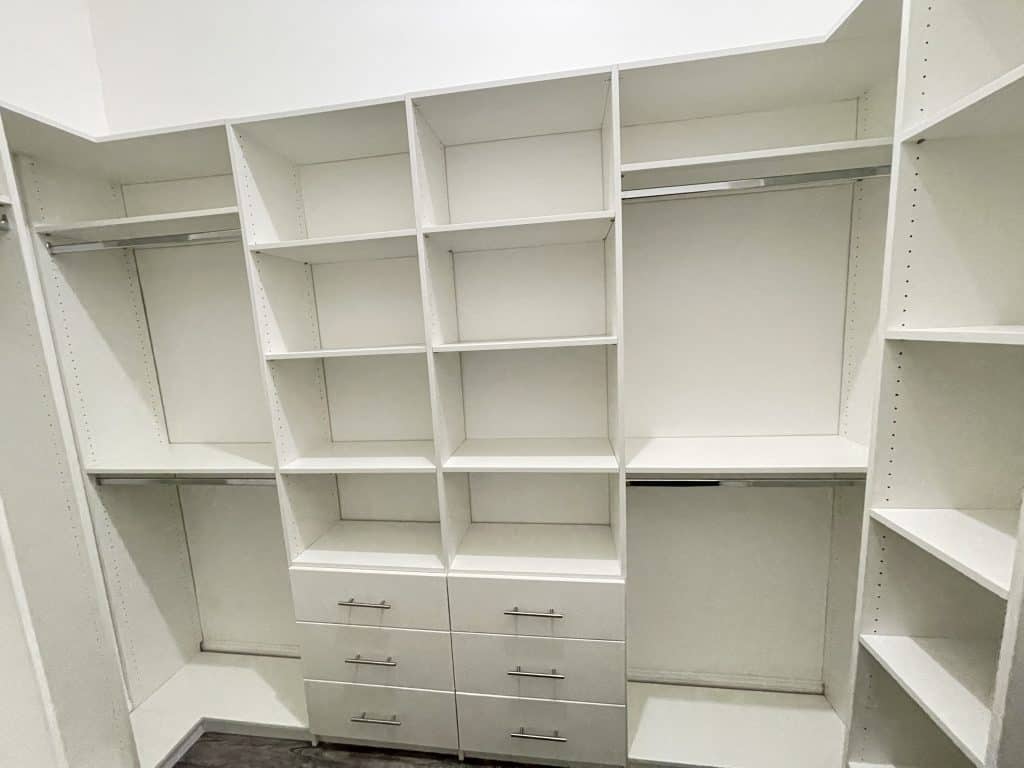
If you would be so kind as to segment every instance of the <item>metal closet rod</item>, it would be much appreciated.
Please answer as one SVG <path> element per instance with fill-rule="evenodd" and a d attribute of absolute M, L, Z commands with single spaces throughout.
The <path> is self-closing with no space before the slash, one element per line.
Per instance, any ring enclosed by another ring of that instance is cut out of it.
<path fill-rule="evenodd" d="M 190 485 L 239 486 L 272 486 L 276 484 L 274 476 L 255 476 L 241 477 L 219 476 L 174 476 L 160 475 L 146 476 L 130 475 L 126 476 L 112 475 L 95 475 L 94 479 L 97 485 L 102 486 Z"/>
<path fill-rule="evenodd" d="M 695 184 L 621 191 L 623 200 L 639 200 L 658 197 L 669 197 L 749 191 L 765 191 L 789 188 L 830 185 L 889 175 L 891 170 L 890 165 L 845 169 L 796 174 L 791 174 Z"/>
<path fill-rule="evenodd" d="M 204 244 L 211 244 L 236 241 L 241 239 L 241 229 L 231 229 L 192 233 L 184 233 L 115 239 L 111 240 L 63 244 L 45 243 L 50 255 L 90 252 L 128 248 L 142 249 Z"/>
<path fill-rule="evenodd" d="M 661 487 L 684 488 L 717 487 L 821 487 L 856 486 L 864 483 L 864 477 L 829 477 L 781 476 L 768 477 L 744 477 L 740 476 L 717 478 L 643 477 L 645 478 L 627 478 L 626 485 L 630 487 Z"/>

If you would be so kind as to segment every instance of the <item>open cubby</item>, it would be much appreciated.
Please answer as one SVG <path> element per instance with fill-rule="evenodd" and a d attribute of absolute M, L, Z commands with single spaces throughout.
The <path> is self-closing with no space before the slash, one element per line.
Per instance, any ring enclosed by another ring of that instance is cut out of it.
<path fill-rule="evenodd" d="M 87 471 L 111 473 L 267 473 L 273 470 L 272 434 L 261 377 L 244 256 L 240 241 L 148 248 L 111 248 L 79 253 L 50 253 L 47 246 L 130 236 L 193 232 L 238 221 L 225 133 L 213 128 L 128 140 L 109 146 L 95 144 L 21 118 L 12 121 L 12 140 L 36 232 L 38 259 L 81 451 Z"/>
<path fill-rule="evenodd" d="M 450 528 L 453 573 L 513 574 L 541 576 L 621 577 L 621 570 L 613 534 L 618 515 L 618 493 L 616 477 L 598 473 L 445 473 L 443 491 Z"/>
<path fill-rule="evenodd" d="M 394 254 L 415 253 L 415 228 L 405 104 L 401 101 L 372 106 L 233 125 L 240 204 L 246 207 L 249 245 L 254 249 L 303 262 L 327 262 Z"/>
<path fill-rule="evenodd" d="M 613 121 L 608 72 L 598 74 L 413 98 L 416 125 L 414 131 L 423 221 L 426 232 L 472 229 L 463 225 L 543 217 L 556 218 L 613 209 L 614 169 L 611 162 Z"/>
<path fill-rule="evenodd" d="M 899 3 L 869 2 L 858 8 L 826 43 L 626 69 L 621 74 L 623 189 L 666 186 L 784 173 L 799 173 L 888 163 L 889 150 L 885 138 L 892 137 L 899 28 Z"/>
<path fill-rule="evenodd" d="M 436 476 L 432 473 L 392 474 L 353 474 L 284 475 L 282 481 L 282 506 L 292 564 L 305 566 L 440 571 L 444 566 Z"/>
<path fill-rule="evenodd" d="M 455 352 L 436 355 L 435 362 L 438 380 L 442 430 L 438 444 L 446 471 L 616 471 L 618 466 L 609 438 L 609 387 L 614 386 L 616 361 L 613 347 L 583 346 L 570 348 Z"/>
<path fill-rule="evenodd" d="M 434 451 L 431 406 L 425 355 L 381 355 L 316 359 L 271 360 L 268 364 L 270 390 L 282 472 L 434 471 Z"/>

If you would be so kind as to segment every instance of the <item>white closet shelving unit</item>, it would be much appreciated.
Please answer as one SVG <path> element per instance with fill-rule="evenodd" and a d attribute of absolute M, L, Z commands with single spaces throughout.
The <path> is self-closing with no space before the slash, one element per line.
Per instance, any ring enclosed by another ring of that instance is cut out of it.
<path fill-rule="evenodd" d="M 749 767 L 839 766 L 849 717 L 850 649 L 868 436 L 882 346 L 877 320 L 881 291 L 899 33 L 898 3 L 864 2 L 825 43 L 621 71 L 624 300 L 625 435 L 627 447 L 629 755 L 630 764 Z"/>
<path fill-rule="evenodd" d="M 863 543 L 855 706 L 848 750 L 851 766 L 1008 766 L 1020 764 L 1022 752 L 1019 694 L 1024 676 L 1018 657 L 1022 580 L 1018 529 L 1024 473 L 1021 325 L 1024 321 L 1024 268 L 1018 255 L 1023 220 L 1018 204 L 1024 128 L 1024 94 L 1019 85 L 1024 66 L 1024 6 L 1010 1 L 908 0 L 905 10 L 896 168 L 887 262 L 886 341 Z"/>

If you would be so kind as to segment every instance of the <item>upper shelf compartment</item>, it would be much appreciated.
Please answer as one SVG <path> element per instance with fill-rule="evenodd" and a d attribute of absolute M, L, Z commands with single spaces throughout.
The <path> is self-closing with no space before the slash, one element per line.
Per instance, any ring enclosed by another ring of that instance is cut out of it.
<path fill-rule="evenodd" d="M 408 135 L 404 102 L 392 102 L 379 105 L 233 125 L 232 132 L 241 204 L 247 206 L 250 223 L 249 241 L 253 250 L 301 262 L 318 263 L 410 256 L 416 253 Z"/>
<path fill-rule="evenodd" d="M 483 231 L 497 222 L 516 218 L 518 226 L 530 225 L 530 219 L 572 214 L 604 212 L 612 207 L 612 121 L 610 73 L 599 74 L 414 98 L 416 169 L 425 225 L 489 223 L 478 235 L 474 248 L 508 247 L 496 244 L 509 230 Z"/>
<path fill-rule="evenodd" d="M 821 154 L 818 146 L 892 135 L 899 26 L 899 4 L 878 0 L 867 0 L 855 11 L 827 43 L 622 70 L 620 77 L 624 187 L 636 188 L 630 176 L 650 168 L 633 164 L 658 162 L 685 167 L 691 175 L 695 165 L 740 163 L 740 167 L 708 169 L 713 171 L 742 172 L 742 164 L 757 156 L 731 158 L 718 156 L 780 149 L 773 159 L 779 173 L 802 173 L 812 149 L 819 154 L 819 162 L 840 159 L 841 155 Z M 874 156 L 847 159 L 860 163 Z M 720 179 L 697 177 L 697 181 Z M 689 180 L 669 183 L 695 183 Z"/>

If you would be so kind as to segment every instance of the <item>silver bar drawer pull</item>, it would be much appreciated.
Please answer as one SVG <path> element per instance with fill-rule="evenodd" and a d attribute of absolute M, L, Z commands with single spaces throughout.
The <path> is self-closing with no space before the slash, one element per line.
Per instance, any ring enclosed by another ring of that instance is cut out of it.
<path fill-rule="evenodd" d="M 358 723 L 393 726 L 401 726 L 401 722 L 395 714 L 389 719 L 368 717 L 366 712 L 362 712 L 361 714 L 350 718 L 350 722 Z"/>
<path fill-rule="evenodd" d="M 338 607 L 348 607 L 371 608 L 383 610 L 388 610 L 392 608 L 391 604 L 384 600 L 382 600 L 378 603 L 356 601 L 354 597 L 347 600 L 338 602 Z"/>
<path fill-rule="evenodd" d="M 511 738 L 554 742 L 563 743 L 567 742 L 567 738 L 559 736 L 559 731 L 555 730 L 552 735 L 537 734 L 527 733 L 522 726 L 519 731 L 510 733 Z"/>
<path fill-rule="evenodd" d="M 546 612 L 520 610 L 517 605 L 510 610 L 505 610 L 503 615 L 522 617 L 530 617 L 556 619 L 561 619 L 565 618 L 563 613 L 556 613 L 554 609 L 550 609 Z"/>
<path fill-rule="evenodd" d="M 351 658 L 347 658 L 343 661 L 348 664 L 369 665 L 374 666 L 397 667 L 398 663 L 389 656 L 384 660 L 363 658 L 360 653 Z"/>
<path fill-rule="evenodd" d="M 556 668 L 551 669 L 550 673 L 538 672 L 531 672 L 522 670 L 521 666 L 517 665 L 515 669 L 507 672 L 508 676 L 550 679 L 565 680 L 565 675 L 558 673 Z"/>

